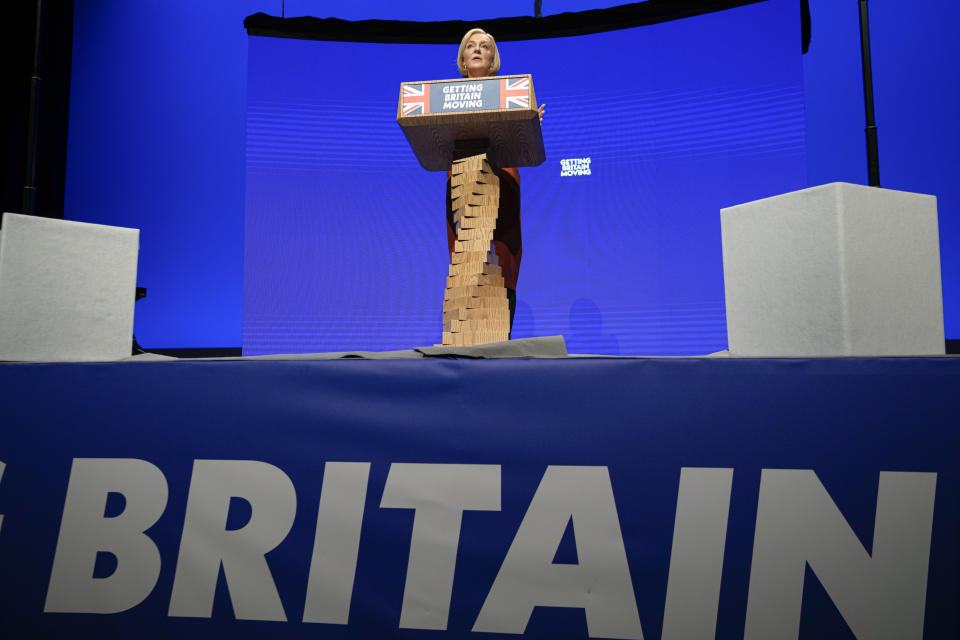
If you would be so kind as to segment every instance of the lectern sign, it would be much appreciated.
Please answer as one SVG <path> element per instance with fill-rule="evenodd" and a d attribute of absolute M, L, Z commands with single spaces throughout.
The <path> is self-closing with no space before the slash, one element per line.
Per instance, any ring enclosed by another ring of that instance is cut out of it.
<path fill-rule="evenodd" d="M 400 112 L 402 116 L 502 109 L 529 108 L 532 96 L 530 76 L 512 76 L 511 77 L 476 79 L 465 79 L 461 81 L 440 81 L 417 83 L 404 83 L 402 87 Z"/>
<path fill-rule="evenodd" d="M 501 167 L 537 166 L 545 160 L 545 155 L 533 82 L 529 74 L 478 78 L 462 78 L 432 81 L 405 82 L 401 84 L 397 113 L 397 120 L 421 165 L 431 171 L 450 171 L 455 144 L 465 141 L 484 141 L 490 161 Z"/>

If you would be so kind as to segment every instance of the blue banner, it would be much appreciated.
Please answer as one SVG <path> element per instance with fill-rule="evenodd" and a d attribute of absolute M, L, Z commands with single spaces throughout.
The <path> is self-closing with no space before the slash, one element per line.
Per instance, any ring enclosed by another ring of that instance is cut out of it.
<path fill-rule="evenodd" d="M 960 440 L 955 409 L 960 363 L 957 359 L 669 360 L 571 358 L 558 360 L 251 361 L 0 366 L 4 410 L 0 438 L 0 614 L 4 637 L 461 638 L 507 637 L 556 638 L 957 638 Z"/>

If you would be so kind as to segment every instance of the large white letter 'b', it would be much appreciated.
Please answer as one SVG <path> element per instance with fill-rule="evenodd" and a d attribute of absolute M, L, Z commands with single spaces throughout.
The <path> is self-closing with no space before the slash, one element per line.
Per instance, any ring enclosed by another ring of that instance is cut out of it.
<path fill-rule="evenodd" d="M 164 511 L 168 496 L 167 482 L 161 471 L 151 463 L 137 459 L 110 459 L 78 458 L 73 461 L 44 612 L 111 614 L 127 610 L 143 601 L 155 586 L 161 568 L 161 558 L 156 545 L 144 532 L 156 522 Z M 116 558 L 117 566 L 112 575 L 101 579 L 93 576 L 98 551 L 111 552 Z M 107 499 L 110 492 L 123 494 L 126 503 L 123 512 L 113 517 L 104 517 Z"/>

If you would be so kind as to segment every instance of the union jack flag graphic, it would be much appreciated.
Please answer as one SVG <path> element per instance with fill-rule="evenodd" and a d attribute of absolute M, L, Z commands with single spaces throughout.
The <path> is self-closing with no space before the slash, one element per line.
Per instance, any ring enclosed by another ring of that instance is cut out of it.
<path fill-rule="evenodd" d="M 402 86 L 402 115 L 412 115 L 429 113 L 430 99 L 430 85 L 425 83 L 423 84 L 407 84 Z"/>
<path fill-rule="evenodd" d="M 500 101 L 500 108 L 527 108 L 530 106 L 529 101 L 529 94 L 530 82 L 528 77 L 522 78 L 505 78 L 501 80 Z"/>

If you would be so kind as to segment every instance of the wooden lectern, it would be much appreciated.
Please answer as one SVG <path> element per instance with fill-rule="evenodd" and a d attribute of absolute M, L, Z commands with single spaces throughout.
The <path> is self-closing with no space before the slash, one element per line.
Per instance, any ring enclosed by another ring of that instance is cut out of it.
<path fill-rule="evenodd" d="M 535 166 L 546 160 L 532 80 L 529 74 L 423 82 L 401 83 L 397 120 L 422 167 L 431 171 L 450 171 L 453 215 L 457 236 L 450 263 L 443 306 L 443 346 L 469 346 L 507 340 L 510 332 L 510 314 L 506 290 L 493 245 L 500 197 L 499 180 L 493 168 Z"/>

